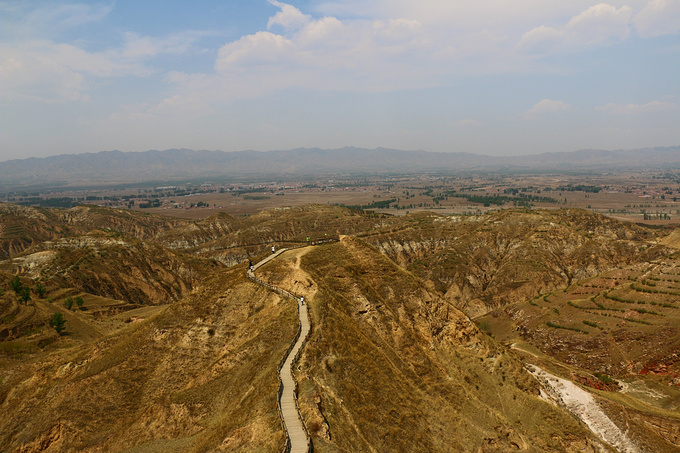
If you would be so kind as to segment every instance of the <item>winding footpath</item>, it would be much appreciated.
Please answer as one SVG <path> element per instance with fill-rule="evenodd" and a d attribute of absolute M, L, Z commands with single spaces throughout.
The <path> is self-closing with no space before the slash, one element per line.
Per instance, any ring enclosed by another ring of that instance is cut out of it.
<path fill-rule="evenodd" d="M 296 399 L 296 385 L 293 375 L 292 367 L 310 331 L 310 323 L 307 305 L 302 303 L 301 298 L 292 293 L 264 282 L 255 276 L 254 271 L 287 250 L 283 248 L 253 266 L 253 270 L 247 270 L 247 277 L 257 283 L 284 296 L 292 298 L 297 302 L 300 327 L 295 343 L 289 351 L 279 371 L 279 378 L 283 388 L 280 392 L 279 403 L 282 419 L 288 442 L 286 450 L 292 453 L 305 453 L 311 451 L 310 439 L 301 418 Z"/>
<path fill-rule="evenodd" d="M 283 387 L 280 404 L 284 422 L 290 441 L 290 452 L 307 452 L 309 449 L 309 444 L 310 440 L 303 425 L 296 402 L 296 384 L 293 377 L 292 366 L 310 330 L 310 326 L 307 307 L 298 300 L 298 306 L 301 330 L 295 345 L 287 357 L 279 373 Z"/>
<path fill-rule="evenodd" d="M 283 452 L 300 453 L 312 452 L 311 440 L 302 420 L 297 403 L 296 386 L 292 368 L 297 359 L 310 331 L 310 320 L 307 306 L 300 297 L 288 291 L 270 284 L 256 277 L 254 271 L 289 249 L 281 248 L 246 271 L 247 277 L 254 282 L 285 297 L 294 299 L 297 303 L 300 326 L 297 336 L 279 370 L 279 377 L 281 385 L 279 392 L 279 407 L 287 441 Z M 535 365 L 525 365 L 526 370 L 541 383 L 544 390 L 543 397 L 564 408 L 580 419 L 585 425 L 603 441 L 623 453 L 640 453 L 639 448 L 602 410 L 590 394 L 569 381 L 550 374 Z M 513 348 L 535 355 L 512 344 Z"/>

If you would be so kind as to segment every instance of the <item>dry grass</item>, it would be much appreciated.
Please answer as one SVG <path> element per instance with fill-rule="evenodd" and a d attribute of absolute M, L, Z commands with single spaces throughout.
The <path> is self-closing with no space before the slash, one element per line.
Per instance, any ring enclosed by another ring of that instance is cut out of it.
<path fill-rule="evenodd" d="M 543 451 L 562 448 L 578 438 L 587 439 L 587 434 L 573 421 L 534 396 L 535 386 L 516 359 L 490 341 L 481 337 L 459 312 L 433 294 L 414 276 L 401 270 L 374 250 L 352 239 L 342 244 L 320 247 L 303 256 L 302 265 L 318 285 L 319 291 L 310 303 L 314 329 L 301 361 L 301 397 L 306 418 L 315 428 L 315 451 L 456 451 L 495 450 L 528 446 Z M 457 341 L 450 337 L 463 334 Z M 441 335 L 439 324 L 447 334 Z"/>
<path fill-rule="evenodd" d="M 20 365 L 2 371 L 0 390 L 3 416 L 0 439 L 1 449 L 13 449 L 41 442 L 63 450 L 73 448 L 86 452 L 103 448 L 108 451 L 147 451 L 162 447 L 164 451 L 195 451 L 218 450 L 231 451 L 278 450 L 284 441 L 276 406 L 277 364 L 293 337 L 296 326 L 294 306 L 248 282 L 242 275 L 243 269 L 236 269 L 210 278 L 196 293 L 146 320 L 133 324 L 118 334 L 60 353 L 54 349 Z M 61 432 L 59 439 L 41 439 L 50 429 Z"/>
<path fill-rule="evenodd" d="M 646 445 L 649 451 L 675 451 L 678 441 L 674 433 L 680 429 L 678 377 L 680 369 L 675 355 L 680 341 L 680 310 L 676 300 L 664 293 L 664 281 L 679 263 L 670 257 L 654 263 L 637 263 L 629 267 L 606 272 L 595 278 L 589 279 L 562 290 L 508 307 L 505 311 L 498 310 L 476 320 L 490 334 L 507 342 L 526 342 L 540 350 L 541 354 L 526 356 L 529 361 L 540 360 L 555 372 L 592 388 L 605 388 L 609 375 L 622 382 L 625 393 L 592 389 L 602 398 L 610 416 L 622 426 L 626 426 L 641 446 Z M 637 291 L 636 287 L 661 290 L 657 293 Z M 578 331 L 553 327 L 556 325 L 575 327 Z"/>
<path fill-rule="evenodd" d="M 307 297 L 313 322 L 312 336 L 299 364 L 300 403 L 318 451 L 500 451 L 518 449 L 541 451 L 593 451 L 594 445 L 585 429 L 537 397 L 538 389 L 514 353 L 498 342 L 515 342 L 519 336 L 544 349 L 539 358 L 566 377 L 629 372 L 628 365 L 652 389 L 668 395 L 655 407 L 636 393 L 609 399 L 635 430 L 648 422 L 658 426 L 644 439 L 650 445 L 662 446 L 663 429 L 676 429 L 670 416 L 680 400 L 673 383 L 679 369 L 671 359 L 680 337 L 675 279 L 680 279 L 680 264 L 662 246 L 647 247 L 659 234 L 579 210 L 511 211 L 462 218 L 420 213 L 399 217 L 369 215 L 332 206 L 306 206 L 268 211 L 244 219 L 220 215 L 196 223 L 96 208 L 79 208 L 68 215 L 80 216 L 69 233 L 54 232 L 70 223 L 49 211 L 48 221 L 12 219 L 37 245 L 25 253 L 15 236 L 4 242 L 19 260 L 0 265 L 0 286 L 6 288 L 14 272 L 45 279 L 53 304 L 39 299 L 17 309 L 11 290 L 0 295 L 0 316 L 27 330 L 14 340 L 0 343 L 0 449 L 143 451 L 279 451 L 284 438 L 276 410 L 276 368 L 297 327 L 295 305 L 246 281 L 243 262 L 265 256 L 273 243 L 278 247 L 316 237 L 355 233 L 365 239 L 345 238 L 342 243 L 291 251 L 258 271 L 263 278 Z M 29 267 L 38 243 L 60 233 L 77 240 L 99 243 L 57 252 L 51 266 Z M 60 337 L 44 324 L 55 310 L 66 314 L 68 335 Z M 60 302 L 67 296 L 83 296 L 86 311 L 67 312 Z M 478 310 L 498 309 L 477 320 L 479 330 L 456 307 Z M 583 332 L 552 328 L 547 323 L 589 331 Z M 117 231 L 88 231 L 112 224 Z M 140 304 L 160 303 L 164 306 L 144 307 Z"/>

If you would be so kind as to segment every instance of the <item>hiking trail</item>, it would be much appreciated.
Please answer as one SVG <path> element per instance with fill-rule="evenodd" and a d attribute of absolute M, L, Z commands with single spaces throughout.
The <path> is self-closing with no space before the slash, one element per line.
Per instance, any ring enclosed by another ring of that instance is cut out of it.
<path fill-rule="evenodd" d="M 297 359 L 310 331 L 310 321 L 307 306 L 307 302 L 303 303 L 301 297 L 283 289 L 270 284 L 256 277 L 254 271 L 275 258 L 289 249 L 282 248 L 253 266 L 252 270 L 248 269 L 245 274 L 252 281 L 285 297 L 292 298 L 297 302 L 299 325 L 299 330 L 283 362 L 278 369 L 280 384 L 278 401 L 280 414 L 286 437 L 286 447 L 284 451 L 295 453 L 305 453 L 311 451 L 311 440 L 302 419 L 297 402 L 297 391 L 292 369 L 293 364 Z"/>

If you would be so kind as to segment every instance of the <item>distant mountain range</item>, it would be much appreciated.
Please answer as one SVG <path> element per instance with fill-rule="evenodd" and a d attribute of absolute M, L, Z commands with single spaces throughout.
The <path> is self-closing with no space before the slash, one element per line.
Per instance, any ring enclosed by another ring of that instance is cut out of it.
<path fill-rule="evenodd" d="M 592 150 L 503 157 L 458 153 L 440 153 L 421 151 L 407 151 L 381 148 L 367 149 L 352 147 L 333 149 L 306 148 L 262 152 L 254 151 L 231 152 L 179 149 L 161 151 L 129 152 L 115 151 L 12 160 L 0 162 L 0 189 L 4 191 L 41 186 L 83 186 L 109 184 L 128 184 L 152 181 L 183 181 L 209 178 L 236 180 L 271 179 L 288 179 L 314 176 L 434 173 L 458 173 L 464 171 L 512 172 L 533 171 L 602 171 L 619 169 L 680 168 L 680 146 L 612 151 Z"/>

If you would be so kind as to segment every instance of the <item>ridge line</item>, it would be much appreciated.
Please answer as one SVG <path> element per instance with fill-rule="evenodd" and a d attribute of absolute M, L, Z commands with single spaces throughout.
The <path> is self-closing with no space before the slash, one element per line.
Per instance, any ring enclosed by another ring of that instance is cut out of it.
<path fill-rule="evenodd" d="M 297 303 L 299 327 L 297 333 L 278 368 L 279 386 L 277 404 L 282 425 L 286 438 L 286 443 L 282 451 L 293 453 L 307 453 L 313 451 L 310 435 L 300 412 L 297 395 L 297 384 L 293 376 L 293 365 L 298 359 L 311 331 L 311 323 L 307 307 L 300 296 L 284 289 L 268 283 L 255 276 L 254 271 L 288 250 L 334 241 L 334 239 L 325 239 L 289 249 L 283 247 L 257 263 L 246 269 L 246 275 L 251 281 L 283 296 L 294 299 Z M 288 373 L 282 371 L 286 368 Z"/>

